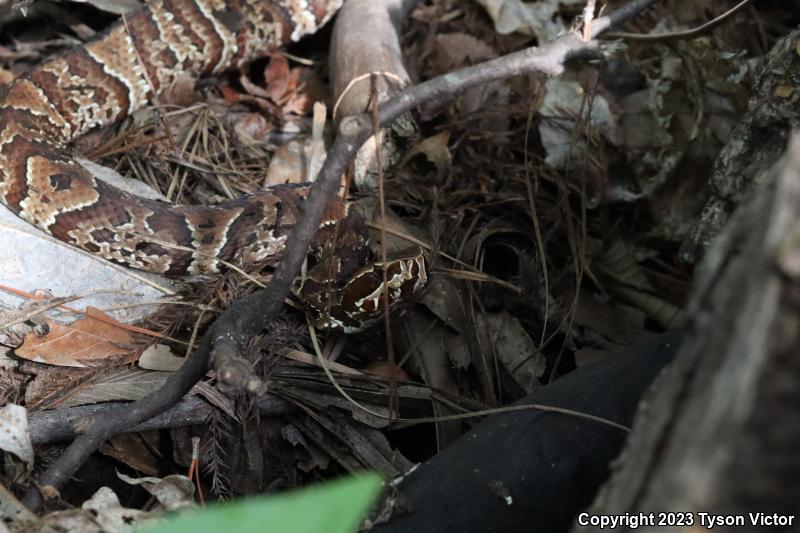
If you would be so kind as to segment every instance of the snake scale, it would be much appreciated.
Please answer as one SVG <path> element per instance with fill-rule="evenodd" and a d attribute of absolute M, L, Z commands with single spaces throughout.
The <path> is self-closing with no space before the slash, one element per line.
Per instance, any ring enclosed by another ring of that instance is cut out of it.
<path fill-rule="evenodd" d="M 209 76 L 244 64 L 274 48 L 316 31 L 337 11 L 343 0 L 153 0 L 86 44 L 46 61 L 0 88 L 0 201 L 19 217 L 60 240 L 117 263 L 173 277 L 218 273 L 223 261 L 247 265 L 276 261 L 301 211 L 307 186 L 278 186 L 213 206 L 180 206 L 133 196 L 95 178 L 75 160 L 68 143 L 92 129 L 111 124 L 138 110 L 181 78 Z M 387 295 L 389 305 L 412 296 L 427 280 L 427 268 L 421 250 L 413 250 L 383 263 L 369 263 L 368 246 L 361 230 L 334 246 L 332 226 L 356 226 L 356 222 L 341 223 L 346 209 L 331 207 L 315 240 L 315 249 L 329 251 L 308 274 L 296 291 L 317 326 L 357 331 L 379 318 Z M 389 290 L 383 283 L 385 269 Z"/>

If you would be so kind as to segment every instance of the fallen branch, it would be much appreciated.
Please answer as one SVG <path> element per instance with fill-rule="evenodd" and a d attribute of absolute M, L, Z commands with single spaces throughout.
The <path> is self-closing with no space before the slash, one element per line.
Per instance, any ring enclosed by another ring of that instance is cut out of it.
<path fill-rule="evenodd" d="M 332 34 L 329 66 L 335 103 L 332 116 L 336 124 L 346 116 L 368 112 L 373 94 L 373 84 L 377 102 L 381 104 L 400 92 L 411 82 L 404 64 L 400 43 L 400 30 L 409 12 L 418 4 L 420 0 L 348 0 L 337 15 Z M 381 128 L 379 134 L 373 136 L 359 149 L 354 162 L 354 182 L 360 191 L 375 189 L 378 170 L 377 161 L 377 148 L 379 144 L 384 169 L 393 166 L 401 159 L 404 147 L 413 143 L 417 135 L 417 128 L 412 116 L 408 113 Z"/>
<path fill-rule="evenodd" d="M 110 402 L 98 404 L 29 413 L 28 422 L 31 440 L 34 445 L 38 445 L 67 440 L 75 438 L 79 433 L 78 429 L 82 421 L 90 417 L 103 418 L 127 406 L 129 402 Z M 193 395 L 185 397 L 172 407 L 152 418 L 138 425 L 120 429 L 120 433 L 131 433 L 150 430 L 183 427 L 205 423 L 216 408 L 202 398 Z M 292 411 L 291 404 L 273 394 L 265 394 L 255 399 L 255 406 L 263 416 L 273 416 L 286 414 Z"/>
<path fill-rule="evenodd" d="M 29 490 L 23 502 L 33 509 L 41 505 L 41 492 L 52 497 L 98 447 L 110 436 L 148 420 L 176 403 L 205 375 L 209 361 L 238 361 L 238 348 L 250 338 L 264 329 L 277 314 L 305 257 L 307 249 L 319 226 L 325 207 L 338 189 L 342 175 L 359 148 L 373 133 L 371 117 L 367 114 L 349 117 L 340 123 L 337 137 L 317 178 L 311 188 L 300 219 L 287 240 L 283 257 L 267 287 L 236 302 L 219 317 L 206 332 L 196 350 L 159 390 L 134 403 L 115 410 L 103 418 L 91 420 L 86 429 L 41 476 L 36 487 Z M 409 88 L 387 102 L 379 110 L 377 123 L 383 125 L 427 101 L 452 98 L 471 87 L 492 81 L 534 72 L 555 76 L 563 72 L 565 63 L 570 58 L 597 57 L 595 38 L 608 29 L 642 12 L 658 0 L 633 0 L 618 10 L 593 22 L 590 35 L 592 40 L 584 41 L 577 33 L 569 32 L 545 45 L 516 52 L 509 55 L 443 75 Z M 236 376 L 217 375 L 217 379 L 224 382 Z"/>

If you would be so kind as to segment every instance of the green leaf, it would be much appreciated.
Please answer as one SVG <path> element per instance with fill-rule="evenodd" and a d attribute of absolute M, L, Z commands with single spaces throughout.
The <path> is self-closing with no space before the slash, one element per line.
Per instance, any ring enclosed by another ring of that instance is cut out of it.
<path fill-rule="evenodd" d="M 252 533 L 352 533 L 357 529 L 380 490 L 381 480 L 377 474 L 369 473 L 343 479 L 275 496 L 254 497 L 213 505 L 203 510 L 185 512 L 172 518 L 140 528 L 136 533 Z"/>

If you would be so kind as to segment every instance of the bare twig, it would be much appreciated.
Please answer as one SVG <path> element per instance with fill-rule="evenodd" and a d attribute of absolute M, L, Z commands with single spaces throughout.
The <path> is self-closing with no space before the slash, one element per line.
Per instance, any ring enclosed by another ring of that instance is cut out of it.
<path fill-rule="evenodd" d="M 380 142 L 375 142 L 375 148 L 376 166 L 378 174 L 378 195 L 380 219 L 381 251 L 381 260 L 385 265 L 387 261 L 387 249 L 386 216 L 384 184 L 384 167 L 381 146 Z M 388 278 L 388 269 L 384 267 L 382 271 L 382 281 L 385 303 L 383 312 L 384 324 L 384 335 L 387 359 L 390 366 L 394 369 L 395 357 L 392 341 L 389 304 L 390 300 Z M 371 109 L 372 126 L 374 131 L 378 131 L 380 127 L 378 115 L 379 107 L 376 76 L 372 74 L 371 79 L 372 96 Z M 397 378 L 395 372 L 389 372 L 389 409 L 390 417 L 399 416 L 399 410 L 396 404 L 397 396 Z"/>
<path fill-rule="evenodd" d="M 743 0 L 724 13 L 713 19 L 695 28 L 684 31 L 663 33 L 649 34 L 618 32 L 610 32 L 604 35 L 605 38 L 614 39 L 623 39 L 637 41 L 667 41 L 689 39 L 704 35 L 717 27 L 750 4 L 752 0 Z"/>
<path fill-rule="evenodd" d="M 317 179 L 311 188 L 300 219 L 287 240 L 283 257 L 267 287 L 236 302 L 217 319 L 202 338 L 196 351 L 167 381 L 160 389 L 138 401 L 115 410 L 103 417 L 90 420 L 85 430 L 41 476 L 37 486 L 49 494 L 68 480 L 105 439 L 123 429 L 135 426 L 162 412 L 179 401 L 206 372 L 210 360 L 236 360 L 239 347 L 265 327 L 277 314 L 305 257 L 310 242 L 317 231 L 325 208 L 340 186 L 340 178 L 358 149 L 373 132 L 371 117 L 367 114 L 345 118 L 339 126 L 339 132 Z M 438 99 L 450 99 L 470 87 L 531 72 L 557 75 L 564 71 L 564 61 L 588 51 L 596 56 L 597 41 L 584 42 L 580 35 L 569 31 L 545 46 L 523 50 L 506 56 L 440 76 L 405 90 L 381 106 L 377 121 L 382 125 L 425 102 Z M 634 0 L 615 12 L 594 21 L 591 33 L 592 40 L 609 28 L 642 12 L 658 0 Z M 29 507 L 39 507 L 42 498 L 37 489 L 30 489 L 24 500 Z M 224 381 L 227 376 L 217 376 Z"/>

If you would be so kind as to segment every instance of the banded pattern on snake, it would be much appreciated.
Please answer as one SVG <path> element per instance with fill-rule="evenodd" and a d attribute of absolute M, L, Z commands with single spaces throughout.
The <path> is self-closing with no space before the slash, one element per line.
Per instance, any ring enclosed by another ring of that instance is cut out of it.
<path fill-rule="evenodd" d="M 252 265 L 278 257 L 301 210 L 306 186 L 279 186 L 214 206 L 178 206 L 133 196 L 91 176 L 73 157 L 67 144 L 91 129 L 114 123 L 140 108 L 183 76 L 202 77 L 247 63 L 264 52 L 318 30 L 336 11 L 344 0 L 151 0 L 144 9 L 126 17 L 92 42 L 45 62 L 0 89 L 0 201 L 26 221 L 65 242 L 123 265 L 169 276 L 201 275 L 219 272 L 221 261 Z M 318 326 L 358 330 L 377 317 L 383 303 L 382 268 L 387 269 L 390 303 L 415 293 L 427 280 L 426 264 L 421 249 L 385 264 L 366 264 L 366 251 L 357 253 L 362 264 L 337 258 L 323 260 L 298 292 Z M 346 212 L 336 203 L 325 216 L 326 225 L 342 219 Z M 321 270 L 339 275 L 338 288 Z"/>

